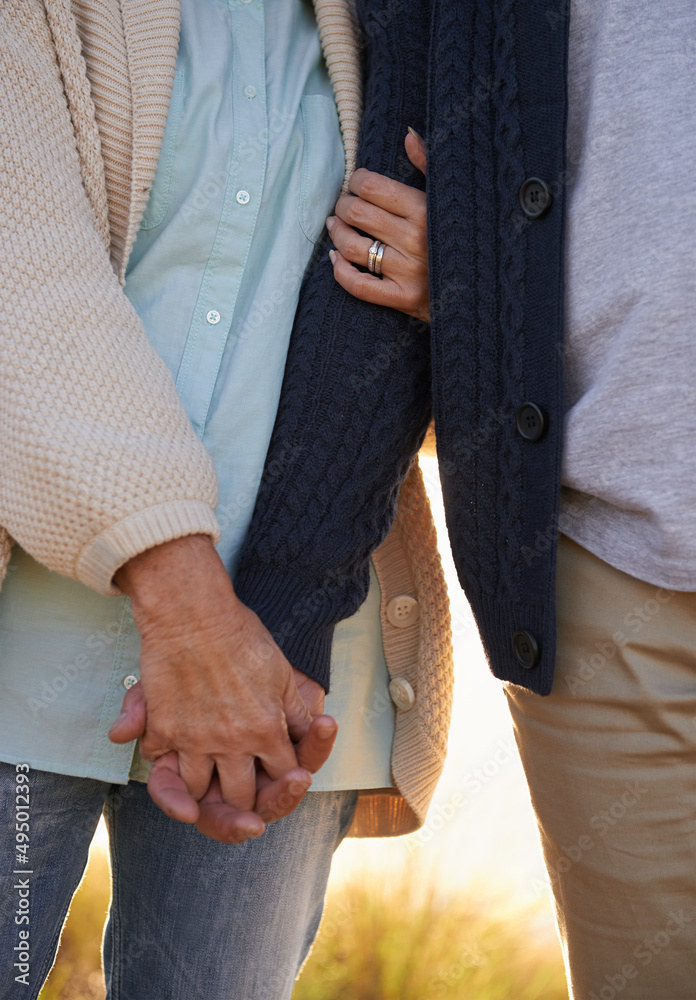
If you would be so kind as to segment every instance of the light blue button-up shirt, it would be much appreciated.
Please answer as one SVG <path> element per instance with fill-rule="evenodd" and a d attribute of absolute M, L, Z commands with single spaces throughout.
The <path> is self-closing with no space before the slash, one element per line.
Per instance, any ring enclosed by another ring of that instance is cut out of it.
<path fill-rule="evenodd" d="M 278 403 L 288 343 L 304 271 L 340 189 L 344 159 L 336 109 L 310 0 L 183 0 L 180 47 L 168 122 L 153 189 L 129 263 L 126 290 L 153 344 L 170 368 L 191 422 L 214 459 L 220 486 L 221 557 L 232 576 L 251 516 Z M 139 639 L 126 598 L 105 598 L 42 567 L 18 549 L 0 597 L 0 759 L 13 763 L 26 760 L 35 768 L 116 782 L 147 775 L 133 744 L 118 747 L 108 740 L 108 728 L 118 713 L 126 687 L 138 676 Z M 332 690 L 325 709 L 339 719 L 339 739 L 331 758 L 315 779 L 314 790 L 391 786 L 389 762 L 394 722 L 387 695 L 388 677 L 381 644 L 378 583 L 373 570 L 369 597 L 358 613 L 337 628 L 332 655 Z"/>

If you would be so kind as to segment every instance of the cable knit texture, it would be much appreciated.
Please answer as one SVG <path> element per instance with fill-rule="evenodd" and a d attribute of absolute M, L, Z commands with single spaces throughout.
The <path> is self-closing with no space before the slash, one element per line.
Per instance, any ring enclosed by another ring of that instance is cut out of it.
<path fill-rule="evenodd" d="M 43 564 L 109 595 L 114 571 L 132 555 L 172 538 L 199 531 L 217 537 L 215 473 L 180 404 L 168 371 L 152 349 L 120 285 L 152 183 L 166 120 L 176 59 L 179 11 L 171 0 L 0 0 L 0 65 L 6 89 L 1 109 L 2 179 L 0 270 L 3 291 L 0 372 L 0 524 L 0 581 L 10 558 L 11 536 Z M 325 243 L 304 293 L 274 441 L 267 462 L 287 473 L 265 477 L 237 586 L 240 596 L 257 609 L 295 665 L 327 683 L 333 625 L 356 609 L 365 595 L 370 551 L 380 579 L 385 657 L 391 676 L 408 679 L 417 697 L 414 708 L 397 712 L 392 768 L 398 788 L 361 792 L 352 835 L 404 834 L 421 824 L 442 766 L 451 707 L 452 671 L 448 603 L 430 510 L 414 455 L 426 429 L 430 410 L 428 329 L 398 314 L 354 301 L 339 289 L 326 262 Z M 361 49 L 368 53 L 365 121 L 359 162 L 410 182 L 421 183 L 402 151 L 407 125 L 423 128 L 424 101 L 416 68 L 418 51 L 422 63 L 427 4 L 413 4 L 415 36 L 401 51 L 397 10 L 387 15 L 369 2 L 356 10 L 352 0 L 316 0 L 317 21 L 336 97 L 346 153 L 346 182 L 356 163 L 362 103 Z M 420 601 L 420 620 L 403 629 L 389 623 L 387 604 L 405 593 Z"/>
<path fill-rule="evenodd" d="M 563 410 L 561 397 L 564 161 L 565 138 L 567 18 L 551 18 L 541 0 L 433 0 L 428 111 L 428 198 L 435 425 L 448 528 L 459 576 L 476 617 L 491 666 L 498 676 L 543 694 L 550 692 L 555 650 L 554 594 Z M 545 178 L 554 189 L 553 207 L 541 218 L 531 222 L 522 212 L 518 195 L 526 176 Z M 543 410 L 547 428 L 541 441 L 524 441 L 516 429 L 516 411 L 528 399 Z M 515 658 L 512 639 L 517 629 L 526 629 L 538 641 L 539 661 L 527 670 Z"/>
<path fill-rule="evenodd" d="M 356 8 L 367 56 L 365 100 L 358 163 L 413 183 L 418 181 L 399 155 L 407 124 L 424 131 L 428 149 L 428 211 L 432 327 L 429 336 L 416 325 L 366 304 L 353 305 L 328 279 L 327 243 L 322 245 L 300 304 L 286 371 L 286 384 L 268 459 L 279 463 L 294 445 L 298 458 L 290 481 L 262 490 L 240 569 L 240 587 L 307 672 L 326 685 L 332 624 L 358 607 L 367 583 L 366 555 L 392 523 L 395 495 L 428 422 L 431 376 L 438 453 L 450 538 L 458 572 L 477 620 L 492 669 L 499 677 L 547 694 L 551 688 L 555 650 L 554 596 L 562 434 L 562 327 L 567 18 L 550 18 L 543 0 L 433 0 L 429 4 L 360 0 Z M 519 201 L 520 185 L 529 176 L 545 177 L 554 190 L 551 210 L 533 222 L 524 216 Z M 516 428 L 516 411 L 527 399 L 536 403 L 547 417 L 544 437 L 536 442 L 523 441 Z M 521 628 L 532 634 L 539 648 L 538 663 L 528 670 L 516 659 L 512 635 Z M 287 515 L 301 522 L 298 532 L 282 540 L 282 525 Z M 278 599 L 270 607 L 263 590 L 270 578 Z M 312 608 L 312 635 L 301 625 Z"/>
<path fill-rule="evenodd" d="M 257 611 L 295 665 L 328 688 L 331 639 L 336 622 L 356 611 L 367 594 L 369 553 L 385 536 L 394 518 L 398 490 L 425 435 L 430 417 L 430 360 L 428 326 L 399 313 L 353 299 L 333 281 L 328 239 L 321 245 L 299 303 L 287 364 L 281 401 L 267 460 L 279 464 L 289 452 L 296 455 L 291 474 L 281 481 L 269 475 L 260 490 L 248 539 L 241 555 L 235 583 L 241 598 Z M 424 99 L 419 63 L 423 69 L 422 32 L 428 31 L 427 3 L 410 3 L 408 25 L 394 13 L 373 21 L 371 4 L 358 5 L 358 16 L 368 32 L 365 107 L 357 163 L 414 185 L 423 180 L 407 159 L 403 146 L 408 125 L 423 129 Z"/>
<path fill-rule="evenodd" d="M 402 314 L 354 300 L 333 281 L 328 240 L 320 244 L 298 306 L 279 410 L 265 468 L 282 468 L 288 454 L 295 455 L 287 477 L 264 476 L 235 581 L 238 595 L 259 614 L 293 664 L 328 688 L 331 642 L 336 623 L 356 611 L 367 593 L 369 556 L 372 551 L 382 591 L 384 649 L 390 675 L 410 680 L 417 702 L 409 712 L 397 711 L 392 771 L 402 799 L 392 793 L 361 794 L 351 833 L 376 836 L 383 830 L 406 833 L 422 823 L 443 763 L 452 702 L 452 654 L 449 633 L 449 608 L 429 505 L 415 457 L 431 417 L 428 327 Z M 404 141 L 408 126 L 424 129 L 425 96 L 422 88 L 429 23 L 429 3 L 408 3 L 408 17 L 399 3 L 387 12 L 371 1 L 357 4 L 359 39 L 366 57 L 364 105 L 357 164 L 422 188 L 424 181 L 405 156 Z M 418 597 L 421 613 L 419 623 L 402 630 L 390 625 L 385 609 L 390 599 L 405 593 Z"/>

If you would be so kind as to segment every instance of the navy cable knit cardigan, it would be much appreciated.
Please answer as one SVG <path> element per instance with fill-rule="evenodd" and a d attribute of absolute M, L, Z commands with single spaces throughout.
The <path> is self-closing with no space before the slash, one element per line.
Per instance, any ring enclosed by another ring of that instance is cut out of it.
<path fill-rule="evenodd" d="M 352 299 L 334 282 L 326 239 L 318 249 L 300 298 L 277 418 L 255 511 L 235 581 L 238 595 L 259 614 L 294 666 L 328 687 L 331 640 L 335 623 L 355 612 L 367 594 L 369 556 L 391 527 L 398 490 L 434 412 L 447 520 L 457 571 L 473 609 L 494 674 L 545 695 L 551 688 L 555 647 L 554 592 L 562 427 L 562 320 L 565 128 L 568 1 L 523 0 L 357 0 L 364 41 L 365 108 L 357 163 L 411 184 L 422 183 L 402 151 L 407 125 L 425 133 L 428 150 L 428 197 L 432 324 L 430 328 L 398 313 Z M 527 177 L 543 178 L 555 195 L 547 214 L 531 222 L 522 211 L 519 191 Z M 545 430 L 539 441 L 526 440 L 517 429 L 516 413 L 529 400 L 542 412 Z"/>

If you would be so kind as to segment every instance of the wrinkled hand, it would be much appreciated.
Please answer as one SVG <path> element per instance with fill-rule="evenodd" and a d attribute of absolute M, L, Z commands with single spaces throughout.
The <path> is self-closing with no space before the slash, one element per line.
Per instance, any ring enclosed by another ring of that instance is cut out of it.
<path fill-rule="evenodd" d="M 149 794 L 165 813 L 177 819 L 195 823 L 200 832 L 213 839 L 227 843 L 238 843 L 259 836 L 264 832 L 265 824 L 281 818 L 294 810 L 308 789 L 308 776 L 319 770 L 329 757 L 337 734 L 337 724 L 331 717 L 323 715 L 324 692 L 322 687 L 302 673 L 294 669 L 293 673 L 298 690 L 313 718 L 308 732 L 295 747 L 299 767 L 274 782 L 261 768 L 256 769 L 257 794 L 253 811 L 241 811 L 224 802 L 217 773 L 213 774 L 210 786 L 198 804 L 192 799 L 180 774 L 178 755 L 174 750 L 157 759 L 153 765 L 148 783 Z M 127 740 L 140 737 L 146 730 L 146 704 L 141 684 L 136 684 L 126 694 L 123 704 L 123 716 L 119 723 L 122 731 L 116 735 L 127 735 Z"/>
<path fill-rule="evenodd" d="M 127 742 L 141 735 L 141 756 L 155 762 L 149 784 L 150 794 L 165 812 L 179 820 L 202 824 L 204 832 L 217 831 L 219 839 L 244 839 L 264 832 L 262 815 L 277 818 L 295 808 L 312 782 L 309 766 L 327 759 L 337 727 L 326 716 L 314 720 L 297 687 L 291 666 L 255 614 L 237 599 L 228 576 L 209 539 L 195 536 L 171 542 L 138 556 L 119 571 L 115 581 L 132 599 L 134 617 L 142 637 L 141 681 L 124 699 L 125 711 L 113 725 L 109 737 L 115 742 Z"/>
<path fill-rule="evenodd" d="M 394 308 L 426 322 L 430 321 L 428 271 L 426 196 L 422 191 L 362 168 L 355 171 L 349 182 L 350 194 L 342 195 L 336 206 L 335 215 L 327 220 L 327 226 L 336 250 L 330 251 L 336 280 L 351 294 L 365 301 Z M 409 132 L 404 143 L 410 160 L 422 173 L 426 172 L 425 142 L 415 133 Z M 367 266 L 369 249 L 374 239 L 386 244 L 381 265 L 381 277 L 360 271 L 355 265 Z M 373 239 L 361 235 L 358 230 L 371 234 Z"/>

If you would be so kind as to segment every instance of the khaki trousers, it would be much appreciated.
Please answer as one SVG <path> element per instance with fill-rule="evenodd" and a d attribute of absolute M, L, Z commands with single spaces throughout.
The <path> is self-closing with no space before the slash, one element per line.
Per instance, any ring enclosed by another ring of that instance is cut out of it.
<path fill-rule="evenodd" d="M 511 684 L 506 691 L 539 828 L 573 1000 L 693 1000 L 696 996 L 696 593 L 669 591 L 640 581 L 617 570 L 562 535 L 560 540 L 557 589 L 558 647 L 555 681 L 551 695 L 543 699 Z"/>

